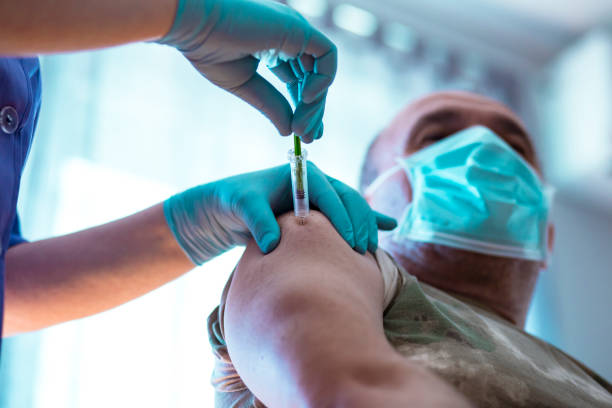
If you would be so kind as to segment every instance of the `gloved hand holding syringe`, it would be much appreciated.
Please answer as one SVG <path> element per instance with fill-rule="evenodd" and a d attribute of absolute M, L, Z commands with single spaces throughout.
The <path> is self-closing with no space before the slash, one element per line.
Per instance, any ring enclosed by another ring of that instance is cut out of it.
<path fill-rule="evenodd" d="M 291 167 L 292 193 L 293 197 L 294 213 L 297 218 L 299 224 L 304 224 L 309 213 L 309 200 L 308 189 L 307 166 L 307 151 L 301 148 L 301 141 L 298 135 L 293 135 L 294 148 L 289 150 L 288 155 Z M 301 100 L 304 85 L 308 76 L 308 72 L 304 67 L 301 61 L 298 60 L 298 69 L 293 68 L 296 76 L 300 75 L 297 84 L 297 101 Z"/>
<path fill-rule="evenodd" d="M 263 52 L 257 56 L 265 60 L 270 70 L 280 79 L 286 83 L 295 109 L 292 126 L 294 133 L 294 148 L 289 151 L 288 156 L 291 166 L 291 172 L 294 212 L 300 223 L 304 223 L 309 212 L 309 204 L 307 170 L 307 151 L 301 148 L 301 141 L 308 143 L 321 138 L 323 131 L 322 120 L 327 92 L 326 90 L 313 100 L 304 104 L 303 95 L 309 94 L 323 82 L 331 80 L 328 76 L 323 74 L 329 69 L 335 74 L 335 59 L 333 68 L 325 58 L 322 62 L 315 59 L 311 55 L 303 54 L 297 58 L 284 60 L 277 55 Z"/>
<path fill-rule="evenodd" d="M 310 209 L 308 193 L 307 154 L 306 149 L 302 149 L 301 140 L 298 134 L 303 135 L 305 141 L 310 142 L 321 137 L 323 132 L 322 119 L 324 110 L 320 108 L 321 104 L 325 105 L 326 92 L 310 104 L 304 104 L 302 96 L 305 88 L 309 82 L 308 79 L 312 72 L 317 70 L 314 59 L 308 55 L 303 55 L 298 58 L 285 61 L 281 60 L 278 55 L 272 54 L 260 53 L 259 57 L 266 60 L 266 63 L 272 72 L 288 85 L 287 87 L 295 108 L 293 125 L 306 123 L 311 124 L 306 128 L 297 128 L 293 126 L 293 149 L 289 150 L 288 157 L 291 167 L 291 188 L 293 195 L 293 209 L 299 223 L 304 225 Z M 312 124 L 320 124 L 313 128 Z"/>

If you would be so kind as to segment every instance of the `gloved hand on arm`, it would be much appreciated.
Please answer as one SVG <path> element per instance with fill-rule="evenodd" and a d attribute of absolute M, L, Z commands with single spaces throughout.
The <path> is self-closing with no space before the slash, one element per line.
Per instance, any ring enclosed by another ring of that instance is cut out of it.
<path fill-rule="evenodd" d="M 323 131 L 322 119 L 327 91 L 335 76 L 337 65 L 337 49 L 331 41 L 307 22 L 299 13 L 287 6 L 271 0 L 179 0 L 175 21 L 169 33 L 157 42 L 174 46 L 182 52 L 200 73 L 214 84 L 232 93 L 250 104 L 268 117 L 282 135 L 297 134 L 306 144 L 321 137 Z M 256 72 L 261 53 L 271 53 L 284 61 L 297 61 L 300 57 L 307 56 L 313 61 L 308 67 L 309 71 L 294 113 L 289 103 L 279 91 Z"/>
<path fill-rule="evenodd" d="M 168 199 L 164 204 L 164 211 L 168 224 L 179 244 L 194 263 L 199 265 L 237 245 L 245 245 L 252 235 L 263 253 L 268 253 L 274 249 L 280 240 L 280 229 L 275 217 L 292 209 L 292 196 L 289 164 L 233 177 L 195 187 Z M 378 229 L 389 230 L 398 225 L 394 219 L 373 211 L 359 193 L 341 182 L 326 175 L 313 164 L 308 162 L 308 175 L 310 202 L 328 217 L 335 228 L 351 247 L 361 253 L 376 251 Z"/>

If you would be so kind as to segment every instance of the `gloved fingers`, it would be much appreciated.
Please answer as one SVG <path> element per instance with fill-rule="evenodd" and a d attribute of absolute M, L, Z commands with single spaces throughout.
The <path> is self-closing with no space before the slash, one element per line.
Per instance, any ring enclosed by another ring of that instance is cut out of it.
<path fill-rule="evenodd" d="M 287 84 L 287 89 L 296 107 L 299 105 L 299 97 L 301 84 L 300 82 L 296 80 L 295 82 Z"/>
<path fill-rule="evenodd" d="M 326 93 L 325 90 L 320 98 L 313 100 L 309 103 L 304 103 L 302 95 L 305 85 L 310 77 L 314 75 L 312 72 L 314 61 L 313 57 L 309 55 L 302 55 L 301 57 L 283 62 L 269 69 L 277 76 L 277 77 L 287 84 L 287 88 L 296 108 L 294 115 L 292 127 L 293 132 L 299 135 L 305 143 L 309 143 L 321 137 L 322 135 L 322 118 L 324 113 Z"/>
<path fill-rule="evenodd" d="M 323 118 L 325 109 L 326 93 L 324 93 L 320 98 L 309 104 L 303 102 L 299 102 L 293 116 L 292 125 L 292 131 L 300 137 L 304 143 L 310 143 L 314 140 L 318 139 L 322 136 L 323 128 Z"/>
<path fill-rule="evenodd" d="M 322 34 L 315 30 L 303 54 L 296 58 L 283 62 L 275 67 L 270 69 L 284 82 L 288 84 L 298 81 L 303 80 L 302 93 L 299 100 L 309 104 L 312 103 L 328 90 L 335 77 L 337 69 L 337 50 L 334 44 Z"/>
<path fill-rule="evenodd" d="M 321 32 L 315 29 L 313 29 L 306 45 L 302 53 L 303 54 L 310 54 L 316 59 L 331 52 L 337 53 L 337 49 L 334 43 Z"/>
<path fill-rule="evenodd" d="M 282 94 L 271 84 L 260 75 L 255 72 L 252 77 L 246 82 L 239 86 L 227 89 L 235 95 L 242 99 L 254 107 L 267 117 L 274 125 L 282 136 L 286 136 L 291 133 L 293 112 L 291 106 Z"/>
<path fill-rule="evenodd" d="M 273 67 L 269 67 L 270 71 L 276 75 L 279 79 L 285 83 L 295 106 L 297 106 L 299 102 L 300 86 L 300 82 L 299 78 L 295 75 L 294 67 L 291 61 L 285 61 Z"/>
<path fill-rule="evenodd" d="M 355 245 L 354 249 L 363 255 L 368 248 L 369 244 L 370 223 L 375 223 L 375 219 L 370 217 L 371 209 L 365 200 L 360 196 L 358 192 L 338 180 L 332 178 L 327 176 L 329 182 L 333 186 L 349 214 L 355 235 Z"/>
<path fill-rule="evenodd" d="M 398 224 L 396 219 L 378 212 L 374 211 L 374 214 L 376 218 L 376 223 L 378 227 L 378 229 L 386 231 L 388 231 L 392 230 L 396 228 Z"/>
<path fill-rule="evenodd" d="M 312 55 L 308 54 L 303 54 L 297 59 L 301 70 L 304 74 L 313 72 L 314 70 L 315 59 Z"/>
<path fill-rule="evenodd" d="M 368 217 L 369 218 L 368 223 L 369 232 L 368 233 L 368 252 L 375 253 L 378 247 L 378 230 L 377 225 L 376 214 L 374 211 L 370 211 Z"/>
<path fill-rule="evenodd" d="M 290 61 L 283 61 L 278 64 L 273 66 L 269 66 L 268 69 L 278 77 L 282 81 L 287 84 L 298 80 L 295 74 L 292 66 Z"/>
<path fill-rule="evenodd" d="M 300 80 L 304 80 L 306 76 L 313 73 L 315 62 L 314 57 L 308 54 L 303 54 L 298 57 L 294 59 L 289 60 L 288 62 L 291 68 L 294 77 Z"/>
<path fill-rule="evenodd" d="M 309 143 L 322 137 L 323 131 L 323 121 L 327 93 L 324 89 L 319 98 L 313 99 L 310 103 L 306 103 L 303 97 L 304 88 L 310 78 L 317 75 L 310 71 L 312 65 L 316 63 L 311 56 L 303 55 L 301 57 L 282 62 L 274 67 L 269 68 L 279 79 L 287 84 L 287 88 L 296 107 L 293 117 L 291 127 L 292 131 L 300 137 L 304 143 Z M 319 81 L 321 77 L 315 80 L 315 84 Z M 315 86 L 321 86 L 321 84 Z"/>
<path fill-rule="evenodd" d="M 299 61 L 299 59 L 292 59 L 288 61 L 288 62 L 291 68 L 293 74 L 295 78 L 302 81 L 306 73 L 304 71 L 302 66 Z"/>
<path fill-rule="evenodd" d="M 320 97 L 321 95 L 326 94 L 329 87 L 333 81 L 334 78 L 328 77 L 329 76 L 313 73 L 306 76 L 304 82 L 302 89 L 301 96 L 301 100 L 305 103 L 312 103 Z"/>
<path fill-rule="evenodd" d="M 312 204 L 319 208 L 320 211 L 327 216 L 336 230 L 349 245 L 353 248 L 355 247 L 355 237 L 352 224 L 345 206 L 334 188 L 329 182 L 326 175 L 313 164 L 308 161 L 309 197 Z"/>
<path fill-rule="evenodd" d="M 324 129 L 324 125 L 322 122 L 321 124 L 317 133 L 317 134 L 314 135 L 314 140 L 317 140 L 321 138 L 323 134 Z"/>
<path fill-rule="evenodd" d="M 308 53 L 315 56 L 313 68 L 310 72 L 312 73 L 306 76 L 302 95 L 302 98 L 305 103 L 311 103 L 325 92 L 326 92 L 333 81 L 337 71 L 337 49 L 332 43 L 330 48 L 326 53 L 320 54 Z"/>
<path fill-rule="evenodd" d="M 236 60 L 221 62 L 214 64 L 210 64 L 206 58 L 200 58 L 192 57 L 188 59 L 194 67 L 206 78 L 215 85 L 231 92 L 232 89 L 240 86 L 252 78 L 257 71 L 260 61 L 252 56 L 248 56 Z"/>
<path fill-rule="evenodd" d="M 268 201 L 265 197 L 257 194 L 245 194 L 239 198 L 236 204 L 236 210 L 251 233 L 262 252 L 266 254 L 272 251 L 278 244 L 280 240 L 280 228 Z"/>

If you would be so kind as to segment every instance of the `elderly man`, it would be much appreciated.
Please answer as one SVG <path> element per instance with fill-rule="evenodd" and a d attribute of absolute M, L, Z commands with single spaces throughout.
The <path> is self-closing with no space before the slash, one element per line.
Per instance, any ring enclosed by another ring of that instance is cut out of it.
<path fill-rule="evenodd" d="M 565 353 L 522 331 L 539 270 L 544 269 L 553 244 L 553 228 L 548 223 L 548 202 L 534 148 L 521 122 L 509 109 L 489 99 L 467 93 L 447 92 L 430 95 L 409 105 L 371 145 L 363 168 L 362 187 L 371 206 L 400 219 L 397 230 L 382 237 L 379 251 L 363 255 L 351 250 L 322 215 L 315 212 L 304 226 L 298 225 L 290 214 L 279 218 L 283 237 L 274 252 L 264 256 L 251 241 L 228 283 L 219 306 L 209 317 L 209 332 L 217 360 L 213 376 L 217 407 L 466 407 L 471 406 L 612 407 L 611 385 Z"/>

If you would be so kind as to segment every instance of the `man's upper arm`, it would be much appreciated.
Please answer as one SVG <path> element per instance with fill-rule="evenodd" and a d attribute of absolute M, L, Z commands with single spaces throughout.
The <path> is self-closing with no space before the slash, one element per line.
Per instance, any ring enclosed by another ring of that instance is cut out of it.
<path fill-rule="evenodd" d="M 264 256 L 253 242 L 249 244 L 234 273 L 227 297 L 224 314 L 225 338 L 231 358 L 245 384 L 263 401 L 278 397 L 277 401 L 303 391 L 291 389 L 291 385 L 308 383 L 310 374 L 320 375 L 327 370 L 358 362 L 355 353 L 376 355 L 393 352 L 384 335 L 383 326 L 383 280 L 376 262 L 371 254 L 361 255 L 350 248 L 321 213 L 313 212 L 304 225 L 300 225 L 290 213 L 279 218 L 282 236 L 278 247 L 270 254 Z M 304 364 L 313 361 L 313 374 Z M 321 361 L 320 356 L 325 356 L 326 361 Z"/>
<path fill-rule="evenodd" d="M 270 254 L 264 255 L 252 240 L 249 244 L 235 271 L 228 295 L 227 316 L 233 309 L 246 308 L 245 312 L 249 312 L 259 305 L 258 296 L 265 295 L 284 302 L 285 310 L 270 310 L 268 317 L 258 316 L 260 323 L 265 319 L 275 320 L 296 313 L 294 308 L 302 310 L 315 300 L 324 301 L 327 308 L 340 307 L 360 308 L 367 309 L 370 317 L 382 325 L 383 297 L 383 281 L 377 263 L 371 254 L 361 255 L 350 248 L 324 216 L 317 212 L 312 212 L 306 223 L 301 226 L 291 214 L 286 214 L 278 218 L 281 229 L 281 240 L 277 248 Z M 289 299 L 280 298 L 289 295 Z"/>

